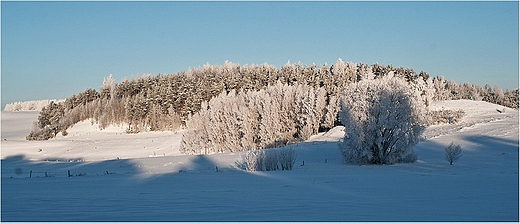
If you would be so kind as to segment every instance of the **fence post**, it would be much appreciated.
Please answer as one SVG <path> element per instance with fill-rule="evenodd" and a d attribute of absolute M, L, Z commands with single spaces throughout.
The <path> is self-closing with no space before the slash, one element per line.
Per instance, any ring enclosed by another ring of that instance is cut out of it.
<path fill-rule="evenodd" d="M 32 178 L 32 173 L 33 171 L 31 169 L 30 174 L 30 178 Z"/>
<path fill-rule="evenodd" d="M 68 173 L 68 177 L 71 177 L 71 174 L 69 169 L 67 172 Z"/>

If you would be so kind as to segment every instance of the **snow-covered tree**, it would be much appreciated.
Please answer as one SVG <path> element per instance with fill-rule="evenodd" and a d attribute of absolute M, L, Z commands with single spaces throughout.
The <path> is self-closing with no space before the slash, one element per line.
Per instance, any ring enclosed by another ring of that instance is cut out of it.
<path fill-rule="evenodd" d="M 116 97 L 117 96 L 116 93 L 117 88 L 116 87 L 116 82 L 111 73 L 108 77 L 104 78 L 102 87 L 101 88 L 100 93 L 100 97 L 104 99 L 112 99 Z"/>
<path fill-rule="evenodd" d="M 428 107 L 433 100 L 435 93 L 435 89 L 433 85 L 433 83 L 431 79 L 418 78 L 414 78 L 412 79 L 407 81 L 410 86 L 414 92 L 418 92 L 421 97 L 421 99 L 426 106 Z"/>
<path fill-rule="evenodd" d="M 315 89 L 307 85 L 298 85 L 292 86 L 278 82 L 274 85 L 259 91 L 241 91 L 237 94 L 234 90 L 228 93 L 224 91 L 217 97 L 212 99 L 207 103 L 203 101 L 201 110 L 193 115 L 186 125 L 186 130 L 182 144 L 181 152 L 191 154 L 200 154 L 245 151 L 284 146 L 287 142 L 305 140 L 318 132 L 320 122 L 323 118 L 323 112 L 325 108 L 325 92 L 322 88 Z"/>
<path fill-rule="evenodd" d="M 419 141 L 419 137 L 427 125 L 426 109 L 419 92 L 414 92 L 404 79 L 388 75 L 374 80 L 364 80 L 347 86 L 341 98 L 341 106 L 340 119 L 345 127 L 345 135 L 340 147 L 343 160 L 348 163 L 363 164 L 389 164 L 405 162 L 413 162 L 418 158 L 412 147 Z"/>
<path fill-rule="evenodd" d="M 322 127 L 326 129 L 329 129 L 334 127 L 337 120 L 338 113 L 340 109 L 339 104 L 338 96 L 334 95 L 330 95 L 329 97 L 329 101 L 326 107 L 325 115 L 324 119 L 322 123 Z"/>

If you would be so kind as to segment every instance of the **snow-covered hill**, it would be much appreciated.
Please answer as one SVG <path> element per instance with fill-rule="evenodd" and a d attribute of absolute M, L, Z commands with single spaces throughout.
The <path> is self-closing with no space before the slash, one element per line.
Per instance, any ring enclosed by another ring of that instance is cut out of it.
<path fill-rule="evenodd" d="M 46 106 L 52 101 L 56 102 L 56 103 L 65 101 L 65 99 L 61 99 L 57 100 L 56 99 L 53 99 L 49 100 L 39 100 L 27 101 L 10 103 L 5 105 L 4 111 L 12 111 L 10 112 L 17 111 L 41 111 L 42 108 Z"/>
<path fill-rule="evenodd" d="M 420 156 L 417 163 L 385 166 L 361 166 L 347 165 L 341 162 L 336 144 L 343 136 L 343 127 L 337 127 L 326 133 L 314 136 L 308 141 L 292 145 L 298 156 L 294 170 L 271 172 L 246 172 L 238 169 L 235 164 L 245 153 L 237 153 L 194 156 L 181 155 L 178 151 L 182 133 L 160 132 L 125 135 L 125 126 L 114 126 L 102 131 L 88 121 L 76 124 L 67 136 L 41 142 L 24 140 L 38 114 L 34 112 L 2 112 L 2 221 L 221 221 L 483 221 L 519 221 L 518 186 L 519 113 L 515 110 L 484 102 L 460 100 L 436 102 L 431 108 L 462 109 L 467 113 L 462 122 L 455 125 L 441 125 L 429 127 L 423 135 L 425 140 L 414 148 Z M 452 142 L 462 144 L 463 157 L 451 166 L 444 159 L 444 148 Z"/>

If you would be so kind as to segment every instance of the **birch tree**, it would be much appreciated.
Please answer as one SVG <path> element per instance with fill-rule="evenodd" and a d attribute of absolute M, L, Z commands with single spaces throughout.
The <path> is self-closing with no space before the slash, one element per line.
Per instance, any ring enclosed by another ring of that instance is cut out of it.
<path fill-rule="evenodd" d="M 417 157 L 412 148 L 419 141 L 419 137 L 427 125 L 426 108 L 418 92 L 413 92 L 404 79 L 388 75 L 374 80 L 364 80 L 354 84 L 350 84 L 345 90 L 341 98 L 341 106 L 340 119 L 345 128 L 345 135 L 340 147 L 343 160 L 348 163 L 361 164 L 389 164 L 415 161 Z"/>

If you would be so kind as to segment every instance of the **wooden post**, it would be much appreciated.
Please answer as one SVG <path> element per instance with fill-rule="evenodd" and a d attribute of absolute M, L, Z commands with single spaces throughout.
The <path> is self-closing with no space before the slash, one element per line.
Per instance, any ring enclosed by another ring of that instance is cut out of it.
<path fill-rule="evenodd" d="M 71 177 L 71 174 L 69 169 L 67 172 L 68 173 L 68 177 Z"/>
<path fill-rule="evenodd" d="M 30 178 L 32 178 L 32 173 L 33 171 L 31 169 L 30 174 Z"/>

